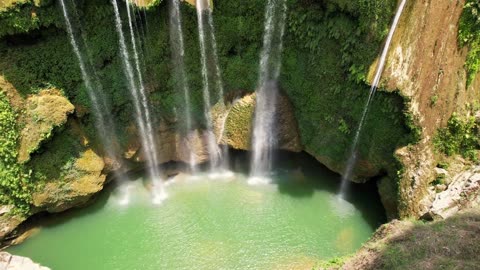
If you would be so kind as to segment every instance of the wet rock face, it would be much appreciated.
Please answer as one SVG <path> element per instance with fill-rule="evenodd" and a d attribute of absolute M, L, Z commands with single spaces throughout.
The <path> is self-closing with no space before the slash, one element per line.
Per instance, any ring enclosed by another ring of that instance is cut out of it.
<path fill-rule="evenodd" d="M 42 266 L 32 261 L 31 259 L 19 256 L 12 255 L 6 252 L 0 252 L 0 269 L 11 270 L 50 270 L 50 268 Z"/>
<path fill-rule="evenodd" d="M 220 144 L 225 144 L 235 149 L 244 150 L 251 150 L 250 144 L 252 139 L 251 137 L 253 125 L 253 121 L 255 106 L 256 94 L 248 94 L 240 98 L 225 106 L 217 103 L 212 109 L 212 114 L 214 121 L 214 126 L 215 132 Z M 303 150 L 300 140 L 300 136 L 293 108 L 287 97 L 280 95 L 278 101 L 275 124 L 276 128 L 274 132 L 273 136 L 277 137 L 277 148 L 280 149 L 295 152 L 299 152 Z"/>
<path fill-rule="evenodd" d="M 81 205 L 87 202 L 93 195 L 102 190 L 107 176 L 102 172 L 105 165 L 104 160 L 91 150 L 86 150 L 75 162 L 70 171 L 66 172 L 66 175 L 61 179 L 52 179 L 43 186 L 39 187 L 37 191 L 33 193 L 33 204 L 37 209 L 52 212 L 60 212 L 73 207 Z"/>

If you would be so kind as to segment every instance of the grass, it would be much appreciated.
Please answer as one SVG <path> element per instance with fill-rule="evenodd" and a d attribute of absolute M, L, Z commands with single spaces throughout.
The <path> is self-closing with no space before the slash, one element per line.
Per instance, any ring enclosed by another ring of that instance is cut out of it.
<path fill-rule="evenodd" d="M 393 270 L 410 269 L 476 269 L 480 263 L 480 244 L 480 208 L 475 208 L 458 214 L 445 220 L 432 222 L 412 221 L 394 221 L 381 227 L 370 242 L 365 245 L 355 256 L 344 264 L 342 269 L 389 269 Z"/>

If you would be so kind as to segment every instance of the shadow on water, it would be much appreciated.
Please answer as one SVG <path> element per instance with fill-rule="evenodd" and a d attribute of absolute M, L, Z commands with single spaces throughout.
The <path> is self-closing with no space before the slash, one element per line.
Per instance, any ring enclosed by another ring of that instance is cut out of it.
<path fill-rule="evenodd" d="M 280 193 L 297 198 L 301 198 L 313 196 L 316 191 L 325 191 L 335 196 L 340 188 L 341 182 L 341 176 L 328 169 L 311 156 L 305 153 L 294 153 L 283 151 L 278 151 L 275 156 L 274 167 L 274 179 Z M 382 224 L 386 222 L 386 215 L 378 193 L 377 185 L 375 179 L 363 184 L 359 184 L 353 183 L 344 199 L 338 198 L 338 203 L 334 201 L 332 202 L 339 204 L 347 202 L 357 209 L 372 228 L 374 230 Z"/>

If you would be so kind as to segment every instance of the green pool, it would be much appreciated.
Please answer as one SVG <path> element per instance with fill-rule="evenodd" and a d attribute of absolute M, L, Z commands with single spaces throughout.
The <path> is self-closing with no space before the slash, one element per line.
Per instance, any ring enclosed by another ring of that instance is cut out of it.
<path fill-rule="evenodd" d="M 121 206 L 117 193 L 118 187 L 110 186 L 101 194 L 93 205 L 48 219 L 41 227 L 40 231 L 20 245 L 8 249 L 10 253 L 26 256 L 54 270 L 117 269 L 133 270 L 186 269 L 311 269 L 318 261 L 354 252 L 369 238 L 376 227 L 384 221 L 381 205 L 374 191 L 363 186 L 355 187 L 347 202 L 338 199 L 335 194 L 338 189 L 339 177 L 307 158 L 302 158 L 278 166 L 273 177 L 275 184 L 254 186 L 248 185 L 246 177 L 240 173 L 229 179 L 211 179 L 205 176 L 194 179 L 179 177 L 167 187 L 169 198 L 160 205 L 152 205 L 148 186 L 141 178 L 128 184 L 130 192 L 130 204 Z"/>

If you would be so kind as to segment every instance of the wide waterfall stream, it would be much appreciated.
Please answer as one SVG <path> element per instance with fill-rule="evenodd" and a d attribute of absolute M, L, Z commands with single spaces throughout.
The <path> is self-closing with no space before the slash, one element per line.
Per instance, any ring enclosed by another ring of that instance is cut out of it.
<path fill-rule="evenodd" d="M 110 185 L 91 206 L 48 218 L 48 222 L 42 221 L 39 231 L 20 245 L 8 249 L 10 253 L 26 256 L 53 269 L 146 269 L 290 269 L 294 268 L 309 269 L 323 259 L 350 254 L 360 247 L 371 235 L 375 228 L 384 221 L 383 211 L 374 187 L 359 186 L 347 202 L 339 200 L 335 193 L 338 189 L 339 176 L 327 170 L 311 158 L 302 155 L 282 156 L 282 164 L 274 166 L 273 185 L 252 186 L 247 184 L 246 170 L 248 163 L 244 155 L 237 156 L 235 161 L 237 174 L 231 179 L 210 179 L 206 177 L 191 179 L 179 176 L 166 187 L 170 196 L 162 205 L 155 205 L 151 203 L 148 181 L 143 181 L 142 177 L 127 184 L 131 193 L 130 205 L 119 205 L 117 195 L 117 187 Z"/>

